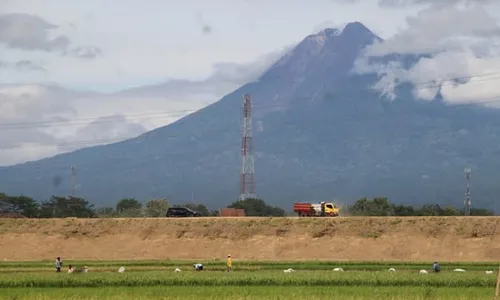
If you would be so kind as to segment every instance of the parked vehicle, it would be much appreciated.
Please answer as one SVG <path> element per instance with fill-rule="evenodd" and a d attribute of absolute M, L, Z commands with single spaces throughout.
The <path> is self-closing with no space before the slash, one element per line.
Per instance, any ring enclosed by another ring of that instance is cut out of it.
<path fill-rule="evenodd" d="M 323 217 L 335 217 L 339 216 L 340 208 L 333 203 L 319 202 L 321 203 L 294 203 L 294 210 L 298 215 L 300 217 L 316 217 L 314 216 Z"/>
<path fill-rule="evenodd" d="M 169 217 L 198 217 L 199 215 L 199 213 L 195 211 L 185 207 L 171 207 L 169 208 L 168 208 L 166 216 Z"/>

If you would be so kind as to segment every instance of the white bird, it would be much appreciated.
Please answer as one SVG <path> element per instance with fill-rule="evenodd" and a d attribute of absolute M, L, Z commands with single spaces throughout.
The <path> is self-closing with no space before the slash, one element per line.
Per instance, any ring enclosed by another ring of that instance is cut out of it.
<path fill-rule="evenodd" d="M 290 273 L 296 271 L 291 268 L 290 268 L 283 271 L 286 273 Z"/>
<path fill-rule="evenodd" d="M 334 268 L 333 271 L 338 272 L 340 271 L 341 272 L 345 271 L 341 268 Z"/>
<path fill-rule="evenodd" d="M 125 267 L 121 266 L 123 267 L 120 267 L 118 271 L 119 273 L 123 273 L 125 271 Z"/>
<path fill-rule="evenodd" d="M 428 274 L 428 272 L 427 271 L 422 269 L 422 270 L 419 271 L 420 274 Z"/>
<path fill-rule="evenodd" d="M 397 271 L 393 268 L 389 268 L 388 271 L 390 272 L 394 272 Z"/>
<path fill-rule="evenodd" d="M 182 271 L 178 268 L 177 268 L 173 271 L 176 272 L 180 272 Z"/>
<path fill-rule="evenodd" d="M 463 269 L 455 269 L 452 271 L 457 272 L 465 272 L 465 270 Z"/>
<path fill-rule="evenodd" d="M 487 274 L 493 274 L 493 271 L 490 271 L 488 270 L 484 272 Z"/>

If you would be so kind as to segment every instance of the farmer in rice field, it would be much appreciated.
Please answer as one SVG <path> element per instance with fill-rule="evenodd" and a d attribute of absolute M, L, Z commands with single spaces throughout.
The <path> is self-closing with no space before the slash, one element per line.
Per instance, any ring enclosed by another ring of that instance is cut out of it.
<path fill-rule="evenodd" d="M 232 271 L 232 261 L 231 256 L 232 255 L 228 254 L 227 259 L 226 266 L 227 264 L 227 272 Z"/>
<path fill-rule="evenodd" d="M 195 270 L 196 271 L 203 271 L 203 265 L 200 263 L 196 263 L 198 264 L 194 264 L 193 267 Z"/>
<path fill-rule="evenodd" d="M 61 272 L 61 268 L 63 264 L 60 257 L 57 257 L 56 260 L 56 272 Z"/>
<path fill-rule="evenodd" d="M 74 270 L 72 265 L 69 265 L 68 268 L 68 273 L 73 273 Z"/>
<path fill-rule="evenodd" d="M 440 272 L 440 267 L 437 261 L 435 261 L 433 265 L 433 269 L 435 273 Z"/>

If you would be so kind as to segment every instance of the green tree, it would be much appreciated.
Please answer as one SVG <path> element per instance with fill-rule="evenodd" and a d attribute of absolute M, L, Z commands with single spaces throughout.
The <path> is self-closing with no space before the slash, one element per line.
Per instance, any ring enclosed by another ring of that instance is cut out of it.
<path fill-rule="evenodd" d="M 351 215 L 366 216 L 389 216 L 393 215 L 398 216 L 459 216 L 464 214 L 464 211 L 452 206 L 441 207 L 439 204 L 425 204 L 420 207 L 415 207 L 411 205 L 397 205 L 391 204 L 385 197 L 377 198 L 370 200 L 365 197 L 358 200 L 352 205 L 347 208 Z M 471 209 L 471 215 L 484 216 L 493 216 L 494 212 L 487 209 L 477 208 L 475 209 Z"/>
<path fill-rule="evenodd" d="M 393 207 L 395 216 L 415 216 L 417 212 L 416 211 L 414 207 L 410 205 L 394 205 Z"/>
<path fill-rule="evenodd" d="M 473 216 L 494 216 L 495 214 L 492 210 L 481 208 L 471 208 L 470 211 L 470 215 Z"/>
<path fill-rule="evenodd" d="M 2 200 L 11 206 L 13 210 L 25 216 L 30 218 L 34 218 L 38 217 L 40 210 L 40 205 L 33 199 L 29 197 L 23 196 L 7 196 Z"/>
<path fill-rule="evenodd" d="M 114 208 L 112 207 L 101 207 L 96 210 L 97 215 L 101 218 L 106 218 L 113 217 L 116 213 Z"/>
<path fill-rule="evenodd" d="M 389 202 L 387 198 L 381 197 L 374 198 L 373 200 L 370 200 L 365 197 L 360 199 L 355 202 L 352 206 L 348 207 L 348 210 L 351 215 L 370 216 L 391 216 L 395 215 L 395 210 L 393 205 Z"/>
<path fill-rule="evenodd" d="M 441 216 L 443 215 L 443 211 L 441 207 L 437 204 L 424 204 L 419 210 L 418 216 Z"/>
<path fill-rule="evenodd" d="M 0 212 L 9 212 L 13 211 L 14 208 L 13 207 L 9 202 L 8 204 L 8 197 L 6 194 L 0 193 Z"/>
<path fill-rule="evenodd" d="M 63 218 L 68 217 L 91 218 L 96 216 L 94 208 L 89 202 L 81 198 L 73 197 L 66 197 L 52 196 L 50 200 L 46 201 L 43 201 L 40 207 L 40 217 L 47 218 Z"/>
<path fill-rule="evenodd" d="M 282 209 L 278 207 L 274 207 L 266 204 L 262 199 L 254 199 L 250 198 L 245 200 L 239 200 L 226 207 L 233 208 L 244 209 L 246 216 L 278 216 L 282 217 L 286 215 L 286 212 Z"/>
<path fill-rule="evenodd" d="M 155 199 L 148 201 L 146 204 L 146 216 L 151 217 L 165 217 L 168 209 L 169 207 L 169 203 L 167 199 Z"/>
<path fill-rule="evenodd" d="M 446 206 L 441 210 L 442 216 L 458 216 L 460 215 L 460 211 L 456 208 L 452 206 Z"/>
<path fill-rule="evenodd" d="M 133 217 L 137 217 L 141 215 L 142 203 L 133 198 L 124 198 L 119 201 L 116 206 L 116 213 L 120 215 L 120 216 Z"/>

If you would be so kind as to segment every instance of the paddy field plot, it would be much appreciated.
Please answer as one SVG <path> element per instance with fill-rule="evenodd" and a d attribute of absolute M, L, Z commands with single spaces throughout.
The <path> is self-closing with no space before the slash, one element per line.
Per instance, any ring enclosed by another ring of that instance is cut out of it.
<path fill-rule="evenodd" d="M 66 261 L 66 266 L 70 263 L 77 266 L 89 266 L 89 273 L 55 273 L 52 262 L 5 262 L 0 264 L 0 299 L 349 299 L 481 299 L 491 299 L 493 294 L 496 278 L 496 269 L 492 264 L 480 263 L 457 263 L 443 264 L 443 271 L 438 274 L 431 273 L 430 264 L 426 262 L 389 263 L 375 262 L 335 262 L 331 261 L 277 262 L 241 261 L 235 263 L 234 272 L 224 272 L 224 262 L 203 261 L 207 271 L 194 272 L 191 261 L 137 261 L 128 263 L 113 261 Z M 456 266 L 468 270 L 463 273 L 457 273 L 452 271 Z M 428 270 L 430 274 L 422 275 L 417 272 L 422 268 Z M 332 272 L 334 267 L 342 267 L 345 272 Z M 117 273 L 120 266 L 125 266 L 125 273 Z M 288 273 L 282 272 L 288 268 L 293 268 L 296 272 Z M 484 273 L 489 269 L 494 269 L 495 273 L 488 275 Z M 388 272 L 389 267 L 394 267 L 396 272 Z M 174 268 L 180 268 L 182 272 L 174 272 Z"/>

